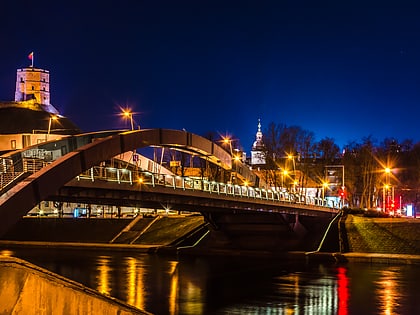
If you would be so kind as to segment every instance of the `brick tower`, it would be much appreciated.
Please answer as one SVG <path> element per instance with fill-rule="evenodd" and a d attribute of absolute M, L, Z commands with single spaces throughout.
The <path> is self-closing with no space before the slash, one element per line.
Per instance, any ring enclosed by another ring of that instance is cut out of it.
<path fill-rule="evenodd" d="M 16 102 L 29 100 L 34 98 L 38 104 L 49 106 L 50 105 L 49 78 L 49 71 L 47 70 L 31 67 L 25 68 L 17 69 L 17 75 L 15 97 Z"/>

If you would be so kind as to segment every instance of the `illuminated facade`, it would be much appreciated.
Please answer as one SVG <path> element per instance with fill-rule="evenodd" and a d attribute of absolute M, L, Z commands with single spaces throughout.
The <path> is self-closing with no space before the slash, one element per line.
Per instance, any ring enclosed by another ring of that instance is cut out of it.
<path fill-rule="evenodd" d="M 66 135 L 70 135 L 82 132 L 74 123 L 65 117 L 61 116 L 58 111 L 50 102 L 50 78 L 48 70 L 31 67 L 17 69 L 15 95 L 14 101 L 4 101 L 0 102 L 0 152 L 4 152 L 21 149 L 31 145 L 37 144 L 48 140 L 59 139 Z"/>
<path fill-rule="evenodd" d="M 251 152 L 251 165 L 254 166 L 258 166 L 265 165 L 266 163 L 265 150 L 265 146 L 263 140 L 262 141 L 263 135 L 261 129 L 261 123 L 259 119 L 258 122 L 258 130 L 256 134 L 256 139 L 253 144 Z"/>
<path fill-rule="evenodd" d="M 50 92 L 49 75 L 49 71 L 43 69 L 31 67 L 26 67 L 28 68 L 17 69 L 16 83 L 15 98 L 15 102 L 23 102 L 29 100 L 35 100 L 36 103 L 41 105 L 45 111 L 55 114 L 59 114 L 56 108 L 50 104 Z"/>

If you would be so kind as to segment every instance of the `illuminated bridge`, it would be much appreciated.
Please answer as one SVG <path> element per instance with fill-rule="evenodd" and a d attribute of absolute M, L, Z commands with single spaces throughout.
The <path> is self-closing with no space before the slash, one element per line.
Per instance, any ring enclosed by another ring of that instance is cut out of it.
<path fill-rule="evenodd" d="M 339 209 L 326 206 L 323 200 L 307 197 L 296 199 L 282 192 L 245 185 L 234 185 L 152 172 L 133 168 L 119 169 L 112 175 L 106 173 L 107 168 L 100 164 L 117 156 L 140 148 L 154 146 L 169 147 L 198 155 L 225 170 L 232 171 L 232 156 L 216 144 L 204 138 L 184 131 L 161 129 L 150 129 L 125 132 L 112 131 L 70 136 L 60 140 L 45 143 L 3 156 L 2 165 L 2 185 L 0 208 L 1 221 L 0 226 L 0 236 L 4 233 L 36 205 L 43 200 L 67 201 L 124 206 L 169 208 L 181 211 L 200 212 L 206 219 L 210 230 L 209 243 L 222 248 L 230 247 L 242 249 L 287 250 L 300 249 L 311 250 L 321 239 L 328 225 L 340 213 Z M 256 182 L 255 175 L 246 166 L 235 165 L 235 169 L 245 182 L 250 183 Z M 41 161 L 46 164 L 36 166 Z"/>

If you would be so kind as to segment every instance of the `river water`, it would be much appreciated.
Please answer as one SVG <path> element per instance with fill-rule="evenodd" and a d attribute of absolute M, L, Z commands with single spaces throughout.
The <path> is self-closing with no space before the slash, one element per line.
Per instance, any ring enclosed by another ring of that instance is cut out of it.
<path fill-rule="evenodd" d="M 420 314 L 420 266 L 412 265 L 376 265 L 357 263 L 339 265 L 318 263 L 290 262 L 278 259 L 270 259 L 219 257 L 178 257 L 150 255 L 144 253 L 75 250 L 14 249 L 6 253 L 23 259 L 139 308 L 158 315 L 173 314 L 332 314 Z"/>

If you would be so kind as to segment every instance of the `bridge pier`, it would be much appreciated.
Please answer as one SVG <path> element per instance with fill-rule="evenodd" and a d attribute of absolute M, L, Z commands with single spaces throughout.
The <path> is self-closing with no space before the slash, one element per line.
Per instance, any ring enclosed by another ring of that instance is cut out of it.
<path fill-rule="evenodd" d="M 297 214 L 271 213 L 265 212 L 249 212 L 221 213 L 214 212 L 210 213 L 202 213 L 209 224 L 210 232 L 207 238 L 200 246 L 210 250 L 243 251 L 261 251 L 275 253 L 280 253 L 290 251 L 313 251 L 317 249 L 327 228 L 331 218 L 302 216 Z"/>

